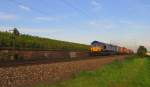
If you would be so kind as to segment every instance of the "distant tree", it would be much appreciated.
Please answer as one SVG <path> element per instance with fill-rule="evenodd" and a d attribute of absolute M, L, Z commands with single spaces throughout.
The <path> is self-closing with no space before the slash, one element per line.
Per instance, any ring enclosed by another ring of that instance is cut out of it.
<path fill-rule="evenodd" d="M 17 36 L 21 35 L 20 34 L 17 28 L 14 28 L 13 30 L 13 34 Z"/>
<path fill-rule="evenodd" d="M 138 47 L 137 53 L 138 55 L 143 57 L 146 56 L 147 50 L 144 46 L 139 46 L 139 49 Z"/>

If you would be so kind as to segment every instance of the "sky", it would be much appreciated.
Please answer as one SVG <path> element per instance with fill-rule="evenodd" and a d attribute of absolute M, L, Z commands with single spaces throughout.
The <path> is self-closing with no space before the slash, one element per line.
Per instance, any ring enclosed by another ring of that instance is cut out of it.
<path fill-rule="evenodd" d="M 150 40 L 149 36 L 150 30 L 150 0 L 0 0 L 1 1 L 0 6 L 0 31 L 4 31 L 9 30 L 15 27 L 18 28 L 19 31 L 24 34 L 29 34 L 44 37 L 60 40 L 68 41 L 85 44 L 89 44 L 93 41 L 95 40 L 107 43 L 123 46 L 136 50 L 140 44 L 146 46 L 150 51 Z"/>

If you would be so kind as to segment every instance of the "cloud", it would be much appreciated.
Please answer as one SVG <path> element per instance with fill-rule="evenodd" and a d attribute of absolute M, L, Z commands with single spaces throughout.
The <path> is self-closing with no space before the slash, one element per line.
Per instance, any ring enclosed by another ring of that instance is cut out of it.
<path fill-rule="evenodd" d="M 101 9 L 102 9 L 102 5 L 98 2 L 96 0 L 92 0 L 91 3 L 91 4 L 93 7 L 93 11 L 97 11 Z"/>
<path fill-rule="evenodd" d="M 65 17 L 52 17 L 46 16 L 48 17 L 40 16 L 42 17 L 37 17 L 34 19 L 41 21 L 57 21 L 63 19 Z"/>
<path fill-rule="evenodd" d="M 53 29 L 45 28 L 20 28 L 22 29 L 18 29 L 23 33 L 31 34 L 35 34 L 42 33 L 40 34 L 44 33 L 42 34 L 52 33 L 57 31 L 57 29 Z"/>
<path fill-rule="evenodd" d="M 95 6 L 99 6 L 100 4 L 96 1 L 94 0 L 90 3 Z"/>
<path fill-rule="evenodd" d="M 117 27 L 116 26 L 116 24 L 110 21 L 89 21 L 88 25 L 90 25 L 88 26 L 96 29 L 102 28 L 103 29 L 109 29 Z"/>
<path fill-rule="evenodd" d="M 148 29 L 150 26 L 146 24 L 144 24 L 140 22 L 136 22 L 129 20 L 114 20 L 116 21 L 112 20 L 90 20 L 92 21 L 88 21 L 87 23 L 89 26 L 94 28 L 97 29 L 101 28 L 106 29 L 130 29 L 134 30 L 138 29 L 139 30 L 143 28 L 146 29 Z"/>
<path fill-rule="evenodd" d="M 0 12 L 0 20 L 13 20 L 17 18 L 17 16 L 13 14 L 3 13 L 5 12 Z"/>
<path fill-rule="evenodd" d="M 132 21 L 124 20 L 120 20 L 120 23 L 127 24 L 129 24 L 130 25 L 134 23 Z"/>
<path fill-rule="evenodd" d="M 28 7 L 23 5 L 19 5 L 17 6 L 23 10 L 27 11 L 31 11 L 31 8 Z"/>
<path fill-rule="evenodd" d="M 34 28 L 28 27 L 30 28 L 26 27 L 21 27 L 23 28 L 16 28 L 18 29 L 20 33 L 24 34 L 28 34 L 37 36 L 48 37 L 55 35 L 57 33 L 63 32 L 63 29 L 53 28 Z M 0 31 L 8 31 L 13 29 L 15 27 L 2 27 L 1 26 Z"/>

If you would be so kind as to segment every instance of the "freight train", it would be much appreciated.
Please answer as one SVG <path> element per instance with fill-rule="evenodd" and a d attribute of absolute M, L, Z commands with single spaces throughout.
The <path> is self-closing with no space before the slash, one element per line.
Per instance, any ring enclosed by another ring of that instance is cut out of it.
<path fill-rule="evenodd" d="M 131 49 L 127 49 L 127 48 L 114 45 L 104 43 L 97 41 L 93 41 L 91 44 L 90 51 L 86 50 L 88 51 L 71 51 L 67 50 L 69 51 L 61 50 L 40 50 L 36 49 L 38 50 L 29 49 L 31 50 L 27 49 L 18 49 L 0 48 L 0 62 L 9 61 L 25 61 L 42 60 L 52 60 L 50 61 L 57 60 L 64 60 L 64 58 L 72 59 L 74 57 L 78 58 L 89 57 L 91 54 L 91 56 L 100 55 L 108 55 L 125 54 L 133 54 L 133 51 Z M 90 55 L 89 54 L 90 52 Z"/>
<path fill-rule="evenodd" d="M 97 41 L 93 41 L 91 44 L 90 51 L 90 55 L 94 56 L 103 55 L 108 55 L 123 54 L 133 54 L 133 50 L 125 48 L 126 47 L 122 47 L 115 45 L 109 44 Z"/>

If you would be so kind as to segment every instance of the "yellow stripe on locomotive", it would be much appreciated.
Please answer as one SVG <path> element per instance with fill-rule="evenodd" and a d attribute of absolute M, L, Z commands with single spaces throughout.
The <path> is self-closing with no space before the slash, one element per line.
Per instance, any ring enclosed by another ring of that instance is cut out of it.
<path fill-rule="evenodd" d="M 100 47 L 91 47 L 91 52 L 101 52 L 102 50 L 102 48 Z"/>

